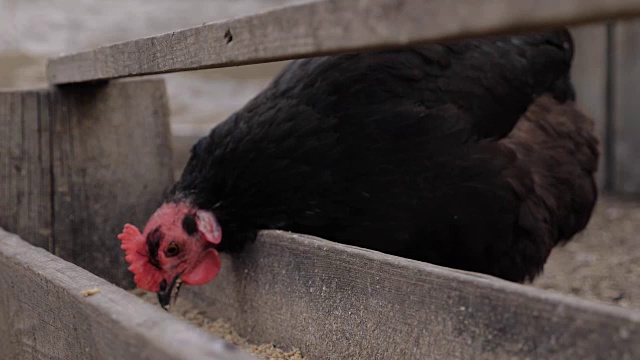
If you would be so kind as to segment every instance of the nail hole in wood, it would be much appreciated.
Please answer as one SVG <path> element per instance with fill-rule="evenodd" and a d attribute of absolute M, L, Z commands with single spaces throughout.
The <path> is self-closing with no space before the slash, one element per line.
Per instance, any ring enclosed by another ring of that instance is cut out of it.
<path fill-rule="evenodd" d="M 225 39 L 227 44 L 229 44 L 233 41 L 233 37 L 231 32 L 230 29 L 227 29 L 224 34 L 224 39 Z"/>

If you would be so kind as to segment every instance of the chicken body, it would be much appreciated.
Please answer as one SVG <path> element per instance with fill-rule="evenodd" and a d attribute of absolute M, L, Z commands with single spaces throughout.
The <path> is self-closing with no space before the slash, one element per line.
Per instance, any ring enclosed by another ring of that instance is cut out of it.
<path fill-rule="evenodd" d="M 541 270 L 552 248 L 586 227 L 597 196 L 593 175 L 597 168 L 598 152 L 591 120 L 576 109 L 569 74 L 574 49 L 568 31 L 476 39 L 390 50 L 298 60 L 290 63 L 267 88 L 195 145 L 181 179 L 174 185 L 166 202 L 187 202 L 213 212 L 224 233 L 218 251 L 240 251 L 262 229 L 280 229 L 317 236 L 330 240 L 445 266 L 480 272 L 519 282 L 533 279 Z"/>

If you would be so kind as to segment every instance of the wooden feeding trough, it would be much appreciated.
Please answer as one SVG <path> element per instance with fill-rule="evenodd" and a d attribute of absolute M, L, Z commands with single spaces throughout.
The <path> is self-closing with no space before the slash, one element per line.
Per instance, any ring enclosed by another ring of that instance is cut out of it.
<path fill-rule="evenodd" d="M 640 15 L 640 0 L 490 0 L 486 1 L 410 0 L 331 1 L 325 0 L 123 43 L 53 59 L 48 63 L 48 79 L 55 88 L 0 92 L 0 226 L 12 233 L 0 231 L 0 359 L 247 359 L 252 357 L 126 292 L 133 286 L 115 236 L 126 221 L 142 224 L 159 203 L 162 193 L 172 183 L 171 154 L 166 93 L 162 79 L 119 80 L 115 78 L 246 64 L 551 27 Z M 225 318 L 250 340 L 301 349 L 308 359 L 425 359 L 429 358 L 508 359 L 635 359 L 640 358 L 640 312 L 602 305 L 474 274 L 444 268 L 296 234 L 268 230 L 238 257 L 223 256 L 223 270 L 212 284 L 185 289 L 181 294 L 213 318 Z M 82 291 L 96 288 L 101 291 L 87 297 Z"/>
<path fill-rule="evenodd" d="M 198 329 L 157 308 L 153 307 L 122 289 L 82 269 L 22 240 L 18 236 L 0 230 L 0 320 L 0 354 L 3 359 L 112 359 L 116 360 L 153 359 L 200 359 L 247 360 L 251 357 Z M 100 291 L 88 297 L 86 290 Z"/>

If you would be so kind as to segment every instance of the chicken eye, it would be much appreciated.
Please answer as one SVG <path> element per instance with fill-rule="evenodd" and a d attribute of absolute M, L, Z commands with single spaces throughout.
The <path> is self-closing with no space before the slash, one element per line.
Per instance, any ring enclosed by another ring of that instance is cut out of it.
<path fill-rule="evenodd" d="M 178 244 L 172 241 L 167 247 L 165 251 L 166 258 L 167 257 L 172 257 L 177 255 L 180 251 Z"/>

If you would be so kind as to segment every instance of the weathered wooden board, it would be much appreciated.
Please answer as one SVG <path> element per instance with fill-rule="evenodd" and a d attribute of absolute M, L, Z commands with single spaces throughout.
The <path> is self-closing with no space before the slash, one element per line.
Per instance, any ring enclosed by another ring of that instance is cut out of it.
<path fill-rule="evenodd" d="M 631 193 L 640 193 L 640 102 L 638 98 L 638 90 L 640 86 L 640 21 L 617 22 L 614 27 L 613 80 L 613 124 L 612 149 L 615 155 L 615 166 L 613 175 L 616 192 Z"/>
<path fill-rule="evenodd" d="M 575 50 L 571 76 L 577 95 L 577 104 L 586 113 L 593 118 L 595 123 L 596 133 L 600 141 L 600 149 L 601 153 L 597 181 L 600 188 L 604 188 L 607 184 L 608 162 L 607 131 L 609 118 L 607 112 L 608 81 L 607 74 L 608 50 L 607 24 L 596 24 L 577 27 L 571 29 Z"/>
<path fill-rule="evenodd" d="M 348 1 L 324 0 L 274 10 L 256 15 L 210 24 L 156 36 L 121 43 L 52 59 L 48 64 L 48 81 L 57 84 L 197 69 L 256 63 L 343 52 L 483 35 L 578 24 L 591 21 L 640 15 L 640 0 L 433 0 L 370 0 Z"/>
<path fill-rule="evenodd" d="M 201 287 L 183 287 L 182 294 L 214 317 L 226 318 L 244 335 L 257 342 L 272 341 L 284 347 L 296 347 L 311 359 L 627 359 L 640 359 L 640 313 L 597 304 L 488 277 L 457 271 L 300 235 L 275 231 L 260 233 L 259 239 L 242 254 L 234 258 L 223 256 L 223 267 L 218 277 L 211 284 Z"/>
<path fill-rule="evenodd" d="M 17 236 L 0 229 L 0 358 L 13 360 L 30 359 L 62 359 L 66 360 L 107 359 L 120 360 L 159 359 L 248 360 L 253 358 L 221 340 L 177 318 L 94 275 L 43 250 L 26 243 Z M 88 297 L 81 295 L 82 291 L 95 288 L 101 289 L 99 293 Z"/>
<path fill-rule="evenodd" d="M 144 223 L 161 202 L 163 193 L 172 185 L 173 179 L 168 109 L 164 81 L 156 79 L 130 81 L 118 81 L 100 85 L 80 85 L 61 88 L 52 93 L 53 143 L 52 159 L 55 254 L 107 279 L 112 282 L 126 287 L 133 284 L 116 236 L 127 222 Z"/>
<path fill-rule="evenodd" d="M 53 246 L 51 232 L 52 222 L 50 160 L 51 143 L 49 100 L 47 90 L 34 90 L 32 91 L 0 91 L 0 225 L 32 240 L 33 244 L 50 250 Z"/>
<path fill-rule="evenodd" d="M 0 226 L 25 238 L 35 244 L 102 276 L 115 283 L 126 286 L 132 285 L 131 275 L 127 270 L 117 236 L 125 222 L 143 223 L 161 201 L 162 194 L 173 182 L 170 134 L 166 94 L 163 81 L 158 79 L 130 81 L 117 81 L 107 84 L 67 86 L 59 89 L 50 89 L 0 92 Z"/>

